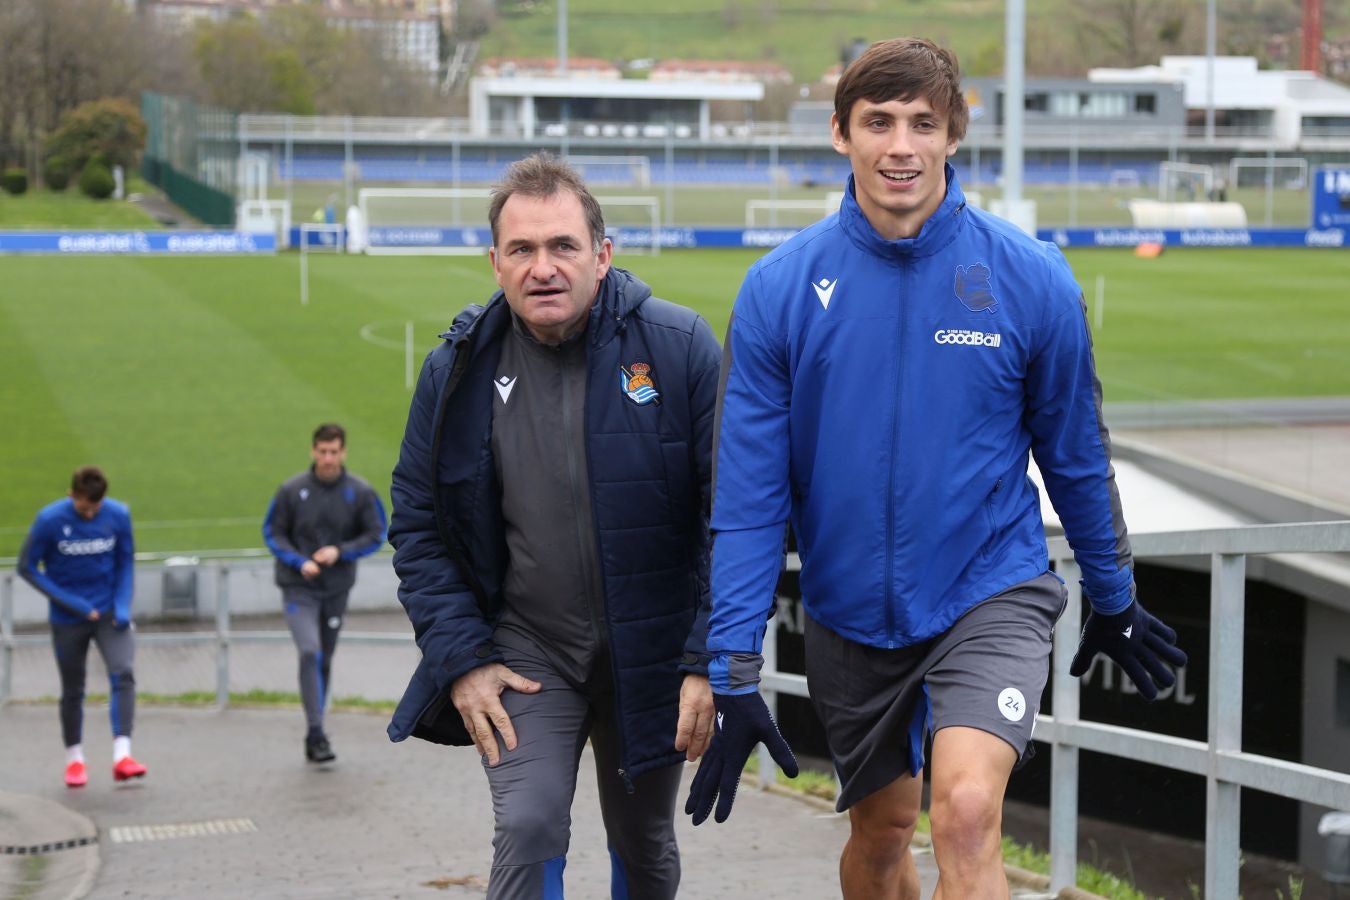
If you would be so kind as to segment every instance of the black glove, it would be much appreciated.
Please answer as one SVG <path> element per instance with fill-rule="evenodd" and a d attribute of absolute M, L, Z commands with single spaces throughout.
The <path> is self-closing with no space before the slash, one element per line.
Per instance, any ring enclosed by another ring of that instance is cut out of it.
<path fill-rule="evenodd" d="M 1148 612 L 1135 600 L 1127 608 L 1114 615 L 1103 615 L 1091 610 L 1085 623 L 1079 646 L 1069 670 L 1072 676 L 1079 677 L 1087 672 L 1096 653 L 1103 652 L 1124 670 L 1144 698 L 1151 701 L 1156 698 L 1158 689 L 1173 686 L 1176 677 L 1164 662 L 1178 668 L 1186 664 L 1188 655 L 1175 645 L 1176 632 Z"/>
<path fill-rule="evenodd" d="M 125 631 L 131 627 L 131 620 L 118 618 L 114 620 L 114 629 L 117 631 Z"/>
<path fill-rule="evenodd" d="M 791 777 L 798 775 L 798 764 L 790 748 L 780 732 L 761 695 L 756 692 L 743 694 L 714 694 L 715 728 L 710 744 L 693 779 L 685 810 L 696 826 L 705 821 L 717 800 L 715 822 L 722 823 L 729 817 L 741 776 L 752 749 L 762 741 L 767 746 L 774 760 Z M 760 772 L 761 778 L 769 777 L 770 773 Z"/>

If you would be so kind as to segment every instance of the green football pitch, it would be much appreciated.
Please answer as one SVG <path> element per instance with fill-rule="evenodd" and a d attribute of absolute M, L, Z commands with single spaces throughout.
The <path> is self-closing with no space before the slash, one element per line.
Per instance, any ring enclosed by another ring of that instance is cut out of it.
<path fill-rule="evenodd" d="M 259 523 L 277 483 L 308 464 L 309 433 L 320 421 L 337 420 L 349 428 L 349 466 L 386 493 L 408 405 L 406 337 L 410 322 L 416 365 L 460 307 L 486 298 L 495 287 L 485 258 L 309 256 L 309 303 L 300 304 L 299 258 L 293 254 L 259 258 L 5 257 L 0 306 L 0 389 L 5 424 L 0 431 L 0 557 L 15 555 L 38 507 L 64 493 L 72 468 L 90 462 L 106 467 L 114 495 L 132 504 L 140 550 L 260 547 Z M 1075 250 L 1068 255 L 1087 296 L 1106 401 L 1349 395 L 1350 253 L 1337 251 L 1184 249 L 1147 261 L 1122 250 Z M 618 259 L 652 284 L 658 295 L 697 308 L 721 335 L 738 283 L 757 252 L 702 250 Z"/>

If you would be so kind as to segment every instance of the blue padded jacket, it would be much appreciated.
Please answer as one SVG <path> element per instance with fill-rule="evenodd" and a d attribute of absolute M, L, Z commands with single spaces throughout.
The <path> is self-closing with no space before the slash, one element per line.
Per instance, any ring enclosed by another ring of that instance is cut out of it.
<path fill-rule="evenodd" d="M 705 641 L 709 603 L 708 519 L 712 433 L 721 349 L 707 323 L 691 311 L 651 296 L 650 288 L 625 270 L 612 268 L 604 280 L 587 326 L 586 450 L 620 734 L 622 772 L 628 779 L 684 758 L 674 747 L 682 671 L 706 673 Z M 448 696 L 453 681 L 473 668 L 502 659 L 491 641 L 507 559 L 499 489 L 491 447 L 493 380 L 511 315 L 500 291 L 484 306 L 472 306 L 461 313 L 422 367 L 393 479 L 390 535 L 401 600 L 414 627 L 423 656 L 387 730 L 395 742 L 412 735 L 448 745 L 471 743 Z M 620 375 L 635 363 L 647 363 L 658 402 L 627 395 Z"/>
<path fill-rule="evenodd" d="M 802 602 L 813 619 L 852 641 L 888 649 L 910 645 L 942 633 L 976 603 L 1048 569 L 1038 490 L 1026 472 L 1031 452 L 1083 572 L 1086 593 L 1095 608 L 1109 614 L 1127 605 L 1133 593 L 1132 560 L 1117 493 L 1080 289 L 1059 249 L 1029 237 L 1006 221 L 967 206 L 950 165 L 945 201 L 913 239 L 884 240 L 857 207 L 851 180 L 840 210 L 766 255 L 750 269 L 738 295 L 728 336 L 728 366 L 720 410 L 712 527 L 714 604 L 708 648 L 713 654 L 759 654 L 782 554 L 784 526 L 790 520 L 800 553 Z M 712 671 L 715 690 L 745 689 L 720 657 Z"/>

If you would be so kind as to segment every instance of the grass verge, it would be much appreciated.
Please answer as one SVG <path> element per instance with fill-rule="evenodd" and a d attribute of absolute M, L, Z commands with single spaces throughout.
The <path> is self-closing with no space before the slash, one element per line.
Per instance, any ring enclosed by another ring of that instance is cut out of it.
<path fill-rule="evenodd" d="M 1085 863 L 1079 863 L 1076 878 L 1077 888 L 1107 900 L 1151 900 L 1120 877 Z M 775 785 L 793 792 L 833 803 L 836 797 L 837 785 L 833 774 L 803 768 L 796 778 L 789 778 L 780 770 L 776 770 Z M 1004 836 L 1002 843 L 1005 864 L 1035 875 L 1048 876 L 1050 869 L 1050 855 Z M 931 825 L 927 811 L 921 812 L 916 831 L 926 837 L 931 835 Z M 758 776 L 758 757 L 754 754 L 748 761 L 745 772 Z"/>

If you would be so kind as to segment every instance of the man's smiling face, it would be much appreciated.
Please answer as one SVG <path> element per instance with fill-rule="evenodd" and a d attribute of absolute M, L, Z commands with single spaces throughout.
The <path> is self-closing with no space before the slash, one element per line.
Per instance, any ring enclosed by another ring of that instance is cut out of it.
<path fill-rule="evenodd" d="M 859 99 L 850 110 L 847 129 L 841 129 L 838 119 L 832 116 L 833 145 L 837 151 L 849 158 L 854 179 L 856 200 L 869 222 L 885 239 L 913 238 L 942 202 L 946 192 L 945 161 L 956 151 L 959 142 L 950 136 L 947 117 L 935 111 L 925 98 L 919 96 L 909 101 L 895 100 L 880 102 Z"/>

